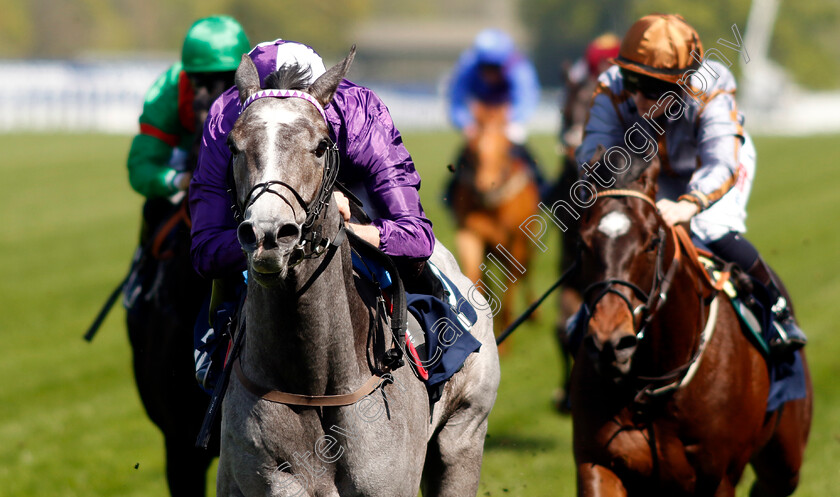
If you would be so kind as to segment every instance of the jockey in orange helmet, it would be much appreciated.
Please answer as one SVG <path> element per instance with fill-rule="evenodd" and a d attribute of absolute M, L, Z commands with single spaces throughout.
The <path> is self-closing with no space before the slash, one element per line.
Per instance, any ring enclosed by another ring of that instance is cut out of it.
<path fill-rule="evenodd" d="M 742 127 L 743 117 L 738 111 L 734 96 L 736 88 L 735 80 L 725 63 L 732 63 L 717 49 L 705 53 L 697 32 L 679 15 L 653 14 L 644 17 L 632 25 L 623 39 L 615 65 L 600 75 L 582 143 L 575 153 L 586 177 L 596 180 L 597 172 L 587 163 L 599 144 L 609 148 L 617 145 L 641 154 L 653 149 L 661 161 L 657 205 L 664 220 L 671 225 L 690 221 L 692 234 L 721 258 L 735 262 L 768 288 L 774 300 L 775 326 L 779 336 L 771 345 L 774 351 L 783 352 L 797 349 L 805 344 L 806 339 L 792 317 L 780 283 L 753 245 L 741 235 L 745 232 L 746 207 L 755 171 L 755 150 L 749 136 Z M 635 132 L 636 141 L 625 138 Z"/>

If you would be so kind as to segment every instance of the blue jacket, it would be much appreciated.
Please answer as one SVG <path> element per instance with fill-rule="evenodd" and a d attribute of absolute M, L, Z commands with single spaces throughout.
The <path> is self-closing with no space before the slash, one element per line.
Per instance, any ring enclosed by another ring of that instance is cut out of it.
<path fill-rule="evenodd" d="M 524 56 L 515 50 L 511 52 L 502 64 L 503 82 L 495 86 L 490 86 L 480 78 L 480 56 L 475 48 L 463 52 L 454 70 L 449 91 L 449 117 L 455 127 L 462 129 L 474 121 L 468 104 L 475 99 L 485 103 L 509 103 L 511 107 L 511 120 L 524 125 L 536 109 L 540 96 L 540 86 L 535 68 Z"/>

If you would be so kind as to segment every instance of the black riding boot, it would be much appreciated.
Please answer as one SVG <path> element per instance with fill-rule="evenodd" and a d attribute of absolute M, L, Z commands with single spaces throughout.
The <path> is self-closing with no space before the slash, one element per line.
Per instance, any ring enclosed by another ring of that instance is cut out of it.
<path fill-rule="evenodd" d="M 748 272 L 752 276 L 765 285 L 769 292 L 773 303 L 771 310 L 773 318 L 772 326 L 776 329 L 778 337 L 771 340 L 769 344 L 772 355 L 779 356 L 787 354 L 801 348 L 808 342 L 804 333 L 795 321 L 790 305 L 782 286 L 778 281 L 776 276 L 765 262 L 759 257 Z"/>

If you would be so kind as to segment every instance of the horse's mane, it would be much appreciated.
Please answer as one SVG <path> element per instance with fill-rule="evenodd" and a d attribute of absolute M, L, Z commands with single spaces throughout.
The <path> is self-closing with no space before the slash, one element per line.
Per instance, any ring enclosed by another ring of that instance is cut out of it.
<path fill-rule="evenodd" d="M 305 90 L 311 85 L 309 84 L 312 72 L 310 67 L 303 67 L 296 63 L 285 64 L 266 78 L 265 83 L 266 89 L 278 89 Z"/>

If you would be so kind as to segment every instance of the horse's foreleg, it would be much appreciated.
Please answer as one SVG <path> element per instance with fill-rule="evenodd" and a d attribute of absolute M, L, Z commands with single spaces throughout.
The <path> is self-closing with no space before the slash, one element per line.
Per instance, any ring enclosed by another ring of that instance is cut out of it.
<path fill-rule="evenodd" d="M 591 463 L 578 464 L 577 479 L 578 490 L 577 495 L 580 497 L 627 497 L 628 493 L 621 481 L 615 473 L 603 466 Z"/>
<path fill-rule="evenodd" d="M 482 417 L 471 410 L 452 417 L 433 438 L 429 443 L 423 477 L 422 493 L 423 497 L 457 497 L 477 494 L 479 485 L 483 453 L 483 445 L 487 430 L 486 416 L 480 423 L 476 421 Z"/>
<path fill-rule="evenodd" d="M 813 392 L 809 373 L 806 365 L 806 378 L 807 398 L 788 402 L 783 405 L 781 415 L 775 430 L 767 444 L 750 461 L 756 473 L 756 480 L 750 492 L 750 497 L 784 497 L 792 494 L 798 485 L 801 466 L 811 425 Z M 802 359 L 805 363 L 805 356 L 803 351 Z"/>

